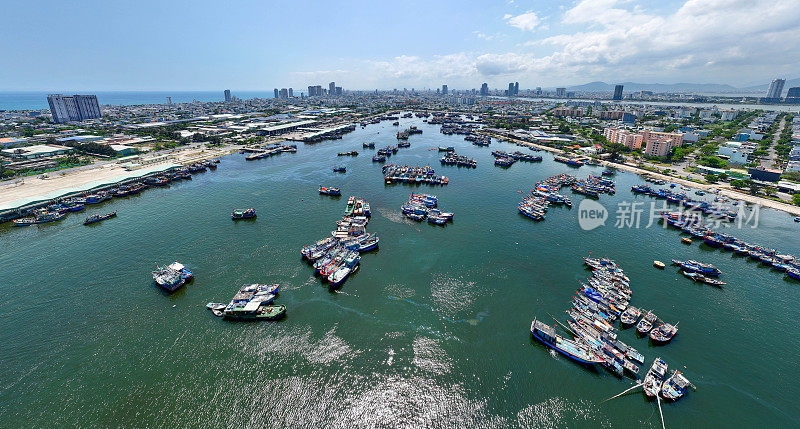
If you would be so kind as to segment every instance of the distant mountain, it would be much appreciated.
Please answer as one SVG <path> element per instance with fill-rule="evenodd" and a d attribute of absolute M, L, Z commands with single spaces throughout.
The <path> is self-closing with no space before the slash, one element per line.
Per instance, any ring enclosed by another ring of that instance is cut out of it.
<path fill-rule="evenodd" d="M 698 93 L 712 93 L 739 92 L 743 90 L 749 90 L 749 88 L 737 88 L 733 86 L 725 84 L 715 84 L 707 83 L 703 84 L 691 83 L 659 84 L 650 84 L 631 82 L 623 82 L 624 92 L 637 91 L 651 91 L 660 93 L 669 92 Z M 604 82 L 597 81 L 566 88 L 571 91 L 590 92 L 613 92 L 615 84 L 609 84 Z"/>
<path fill-rule="evenodd" d="M 741 90 L 748 91 L 752 91 L 767 92 L 770 82 L 759 85 L 752 86 L 741 88 Z M 795 87 L 800 87 L 800 78 L 793 79 L 788 79 L 784 86 L 784 95 L 788 88 Z"/>

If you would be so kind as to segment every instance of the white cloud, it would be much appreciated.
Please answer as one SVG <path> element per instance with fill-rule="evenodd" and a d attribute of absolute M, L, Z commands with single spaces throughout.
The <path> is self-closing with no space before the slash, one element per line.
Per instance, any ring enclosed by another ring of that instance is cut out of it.
<path fill-rule="evenodd" d="M 652 13 L 630 0 L 580 0 L 560 15 L 562 28 L 579 28 L 575 31 L 557 33 L 543 39 L 531 38 L 518 50 L 510 52 L 464 52 L 425 58 L 405 55 L 383 61 L 370 61 L 352 67 L 360 82 L 377 87 L 386 82 L 395 82 L 399 85 L 419 86 L 446 83 L 475 87 L 480 81 L 496 79 L 499 86 L 506 79 L 540 85 L 561 85 L 597 80 L 617 81 L 625 79 L 654 82 L 674 82 L 678 80 L 697 82 L 742 83 L 784 75 L 796 78 L 800 66 L 800 11 L 795 0 L 687 0 L 671 13 Z M 541 21 L 534 12 L 519 15 L 507 15 L 503 18 L 508 24 L 527 31 L 542 28 Z M 492 37 L 475 31 L 477 38 Z"/>
<path fill-rule="evenodd" d="M 523 14 L 515 16 L 508 14 L 504 15 L 503 19 L 507 21 L 509 25 L 520 29 L 524 31 L 532 31 L 538 27 L 541 24 L 541 20 L 535 12 L 529 11 Z"/>

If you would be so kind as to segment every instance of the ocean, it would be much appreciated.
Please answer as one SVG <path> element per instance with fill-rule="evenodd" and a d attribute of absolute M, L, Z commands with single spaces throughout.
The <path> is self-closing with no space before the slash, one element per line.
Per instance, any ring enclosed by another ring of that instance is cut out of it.
<path fill-rule="evenodd" d="M 794 359 L 800 340 L 793 330 L 800 318 L 800 284 L 750 259 L 697 244 L 683 245 L 679 231 L 655 225 L 647 228 L 651 198 L 631 194 L 630 187 L 644 181 L 630 172 L 616 173 L 617 194 L 599 197 L 609 216 L 604 226 L 586 232 L 578 226 L 581 196 L 567 191 L 575 208 L 551 207 L 544 222 L 535 222 L 518 214 L 517 203 L 536 181 L 564 172 L 580 177 L 601 173 L 601 167 L 570 168 L 543 151 L 541 163 L 518 162 L 506 170 L 493 166 L 492 150 L 516 151 L 519 147 L 495 141 L 489 148 L 477 147 L 418 120 L 401 119 L 400 129 L 413 124 L 424 130 L 388 162 L 431 166 L 451 180 L 447 187 L 385 185 L 378 165 L 360 143 L 374 140 L 377 148 L 396 143 L 396 129 L 387 122 L 358 129 L 338 140 L 299 146 L 298 152 L 250 162 L 238 153 L 223 158 L 217 170 L 130 197 L 110 200 L 90 212 L 118 210 L 118 217 L 88 227 L 81 224 L 86 214 L 71 214 L 56 224 L 18 228 L 0 224 L 0 342 L 3 346 L 0 379 L 0 422 L 7 427 L 79 426 L 438 427 L 661 427 L 657 405 L 636 391 L 604 403 L 605 399 L 633 386 L 635 381 L 578 365 L 533 340 L 528 329 L 534 317 L 552 324 L 565 321 L 572 294 L 590 274 L 580 258 L 590 255 L 614 258 L 631 278 L 632 305 L 654 311 L 662 320 L 679 324 L 680 332 L 670 344 L 657 346 L 626 328 L 619 337 L 646 357 L 639 375 L 659 356 L 698 387 L 676 403 L 662 405 L 667 427 L 800 427 L 800 368 Z M 367 199 L 374 213 L 367 230 L 380 236 L 380 249 L 362 256 L 361 269 L 336 290 L 329 290 L 300 257 L 300 248 L 332 233 L 350 194 Z M 214 317 L 204 306 L 210 301 L 227 302 L 244 283 L 281 283 L 277 303 L 287 305 L 287 317 L 279 322 L 237 323 Z M 786 213 L 762 208 L 758 227 L 730 231 L 741 238 L 799 255 L 798 224 Z M 444 227 L 408 221 L 399 210 L 411 192 L 437 193 L 441 210 L 455 212 L 454 222 Z M 708 261 L 722 270 L 725 289 L 694 284 L 672 267 L 657 271 L 652 261 L 676 259 Z M 196 280 L 172 295 L 152 284 L 151 270 L 176 259 L 194 271 Z M 479 162 L 476 169 L 440 166 L 436 146 L 451 146 Z M 641 228 L 616 228 L 617 209 L 625 202 L 643 203 Z M 231 209 L 253 207 L 259 212 L 255 221 L 232 222 Z M 342 198 L 319 196 L 317 185 L 341 187 Z M 336 157 L 337 152 L 359 150 L 358 157 Z M 347 166 L 345 175 L 331 172 L 334 163 Z"/>

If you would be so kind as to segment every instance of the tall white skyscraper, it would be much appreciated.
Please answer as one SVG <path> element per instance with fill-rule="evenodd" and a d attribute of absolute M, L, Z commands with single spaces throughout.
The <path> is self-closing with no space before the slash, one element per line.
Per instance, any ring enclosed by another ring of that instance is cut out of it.
<path fill-rule="evenodd" d="M 774 79 L 771 83 L 768 90 L 766 97 L 770 99 L 780 99 L 782 94 L 785 83 L 785 79 Z"/>

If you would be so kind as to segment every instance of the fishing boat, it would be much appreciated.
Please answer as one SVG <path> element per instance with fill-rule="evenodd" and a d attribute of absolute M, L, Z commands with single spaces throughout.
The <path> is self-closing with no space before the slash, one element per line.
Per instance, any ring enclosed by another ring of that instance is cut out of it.
<path fill-rule="evenodd" d="M 594 365 L 606 362 L 583 342 L 575 340 L 575 341 L 567 339 L 556 334 L 554 328 L 539 321 L 535 318 L 531 325 L 531 333 L 537 340 L 561 353 L 571 359 L 584 364 Z"/>
<path fill-rule="evenodd" d="M 666 323 L 660 325 L 651 331 L 649 335 L 650 339 L 655 343 L 660 344 L 664 344 L 670 342 L 674 337 L 678 331 L 677 323 L 673 325 Z"/>
<path fill-rule="evenodd" d="M 279 285 L 269 285 L 253 284 L 242 287 L 233 298 L 229 304 L 223 309 L 223 317 L 236 320 L 275 320 L 285 316 L 286 308 L 284 305 L 275 305 L 271 304 L 275 299 Z"/>
<path fill-rule="evenodd" d="M 445 147 L 443 147 L 439 146 L 438 149 L 439 152 L 452 152 L 455 150 L 453 146 Z"/>
<path fill-rule="evenodd" d="M 334 166 L 333 168 L 333 172 L 337 172 L 344 173 L 346 172 L 346 167 L 344 166 Z"/>
<path fill-rule="evenodd" d="M 638 323 L 636 328 L 639 333 L 644 334 L 649 333 L 658 317 L 652 311 L 648 311 L 648 312 Z"/>
<path fill-rule="evenodd" d="M 162 288 L 169 292 L 173 292 L 181 287 L 193 278 L 193 273 L 182 264 L 176 261 L 166 267 L 159 267 L 152 273 L 154 281 Z"/>
<path fill-rule="evenodd" d="M 83 225 L 88 225 L 108 219 L 112 217 L 116 217 L 117 211 L 115 211 L 105 214 L 99 214 L 101 213 L 94 214 L 90 216 L 84 221 Z"/>
<path fill-rule="evenodd" d="M 343 152 L 338 153 L 337 156 L 358 156 L 358 152 L 354 150 L 353 151 Z"/>
<path fill-rule="evenodd" d="M 375 162 L 379 162 L 381 163 L 386 161 L 386 156 L 382 155 L 375 155 L 372 157 L 372 161 Z"/>
<path fill-rule="evenodd" d="M 341 196 L 341 193 L 339 188 L 335 187 L 324 187 L 321 185 L 319 185 L 319 194 L 323 195 L 334 196 Z"/>
<path fill-rule="evenodd" d="M 635 307 L 631 306 L 627 306 L 629 307 L 620 315 L 620 323 L 623 325 L 631 326 L 637 323 L 641 315 L 641 311 Z"/>
<path fill-rule="evenodd" d="M 727 284 L 726 283 L 714 278 L 707 277 L 701 274 L 696 272 L 682 271 L 682 274 L 686 277 L 696 282 L 700 282 L 706 284 L 717 287 L 721 287 Z"/>
<path fill-rule="evenodd" d="M 357 252 L 351 252 L 344 260 L 332 273 L 327 276 L 330 286 L 337 286 L 344 282 L 349 275 L 357 270 L 360 261 L 360 257 Z"/>
<path fill-rule="evenodd" d="M 62 219 L 66 216 L 65 212 L 42 212 L 32 217 L 29 217 L 13 220 L 14 226 L 27 226 L 37 224 L 41 224 L 45 223 L 54 222 Z"/>
<path fill-rule="evenodd" d="M 680 267 L 684 271 L 692 272 L 696 272 L 708 276 L 719 276 L 721 273 L 721 271 L 713 265 L 705 263 L 701 263 L 693 260 L 682 261 L 676 260 L 672 260 L 672 264 Z"/>
<path fill-rule="evenodd" d="M 672 374 L 668 379 L 663 382 L 661 390 L 661 396 L 668 401 L 675 401 L 681 398 L 685 393 L 687 389 L 691 384 L 681 372 L 676 370 Z"/>
<path fill-rule="evenodd" d="M 659 269 L 663 269 L 665 268 L 665 264 L 663 262 L 659 261 L 654 261 L 653 263 L 654 267 L 658 268 Z"/>
<path fill-rule="evenodd" d="M 667 372 L 668 366 L 666 362 L 658 356 L 654 361 L 645 378 L 643 390 L 645 394 L 648 398 L 652 398 L 658 395 L 661 390 L 662 383 Z"/>
<path fill-rule="evenodd" d="M 235 209 L 231 214 L 231 218 L 234 220 L 247 219 L 256 218 L 256 212 L 254 208 L 248 209 Z"/>
<path fill-rule="evenodd" d="M 373 149 L 375 148 L 375 144 L 374 142 L 370 142 L 368 143 L 362 143 L 362 147 L 364 148 L 368 148 Z"/>
<path fill-rule="evenodd" d="M 682 237 L 681 241 L 682 241 L 683 244 L 692 244 L 692 242 L 691 238 L 687 237 Z"/>

